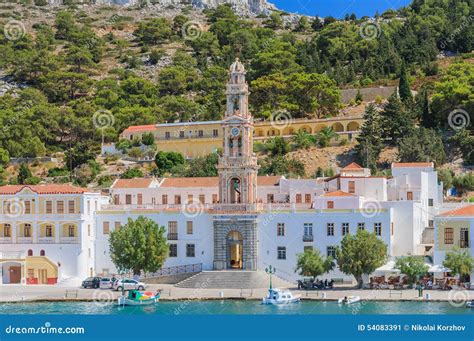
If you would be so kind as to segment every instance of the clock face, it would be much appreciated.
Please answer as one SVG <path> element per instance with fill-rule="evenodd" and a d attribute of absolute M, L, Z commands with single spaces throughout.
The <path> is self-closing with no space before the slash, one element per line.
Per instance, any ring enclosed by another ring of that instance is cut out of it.
<path fill-rule="evenodd" d="M 240 129 L 236 127 L 233 127 L 231 130 L 231 135 L 235 137 L 240 135 Z"/>

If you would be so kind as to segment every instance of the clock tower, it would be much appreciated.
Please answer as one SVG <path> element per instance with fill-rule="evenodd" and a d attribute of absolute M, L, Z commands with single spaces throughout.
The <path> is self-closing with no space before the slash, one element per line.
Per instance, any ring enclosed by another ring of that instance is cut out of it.
<path fill-rule="evenodd" d="M 246 71 L 242 63 L 238 59 L 231 65 L 229 80 L 226 90 L 227 102 L 225 117 L 222 122 L 223 130 L 223 155 L 220 157 L 218 166 L 219 178 L 219 190 L 220 204 L 252 204 L 256 203 L 257 180 L 257 173 L 258 169 L 257 160 L 253 152 L 253 119 L 248 110 L 248 98 L 249 96 L 248 85 L 245 80 Z M 248 206 L 242 205 L 243 208 Z"/>

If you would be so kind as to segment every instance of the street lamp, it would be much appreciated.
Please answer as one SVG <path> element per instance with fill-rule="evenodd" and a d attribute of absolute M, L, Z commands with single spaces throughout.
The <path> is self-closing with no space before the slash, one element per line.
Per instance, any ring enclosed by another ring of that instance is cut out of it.
<path fill-rule="evenodd" d="M 266 269 L 265 267 L 265 272 L 270 275 L 270 285 L 269 289 L 272 290 L 272 275 L 275 274 L 276 270 L 276 268 L 275 268 L 271 265 L 269 265 Z"/>

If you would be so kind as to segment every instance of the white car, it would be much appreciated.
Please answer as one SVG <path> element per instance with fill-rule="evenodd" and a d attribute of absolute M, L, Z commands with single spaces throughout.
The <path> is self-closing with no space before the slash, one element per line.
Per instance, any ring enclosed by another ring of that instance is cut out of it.
<path fill-rule="evenodd" d="M 113 284 L 111 278 L 105 277 L 104 277 L 100 279 L 100 288 L 103 289 L 111 289 Z"/>
<path fill-rule="evenodd" d="M 141 290 L 139 291 L 145 290 L 146 286 L 145 283 L 137 281 L 133 279 L 120 279 L 114 283 L 113 288 L 118 291 L 125 290 Z"/>

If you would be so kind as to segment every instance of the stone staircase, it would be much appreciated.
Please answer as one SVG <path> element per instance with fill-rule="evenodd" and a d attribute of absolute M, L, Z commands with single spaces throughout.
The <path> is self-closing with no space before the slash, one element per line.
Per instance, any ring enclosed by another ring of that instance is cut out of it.
<path fill-rule="evenodd" d="M 197 274 L 176 284 L 175 286 L 181 288 L 212 289 L 249 289 L 268 288 L 269 284 L 269 276 L 263 271 L 222 270 L 224 271 L 204 271 Z M 272 279 L 273 287 L 284 288 L 292 288 L 296 287 L 296 284 L 284 280 L 274 275 L 273 274 Z"/>

